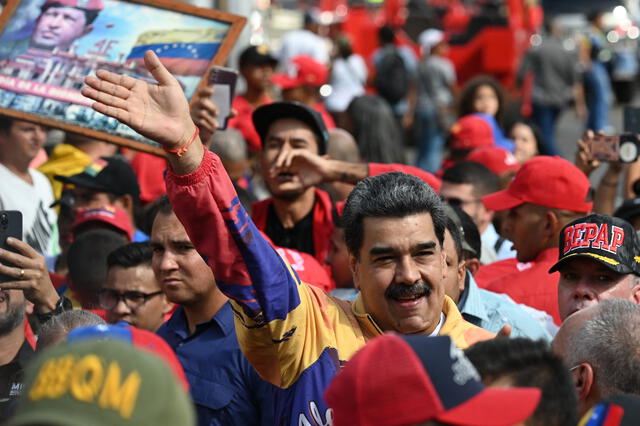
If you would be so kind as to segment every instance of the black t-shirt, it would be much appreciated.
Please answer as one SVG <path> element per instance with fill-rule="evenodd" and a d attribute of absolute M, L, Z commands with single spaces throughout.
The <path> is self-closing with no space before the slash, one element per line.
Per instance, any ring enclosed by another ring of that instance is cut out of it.
<path fill-rule="evenodd" d="M 16 403 L 22 392 L 23 386 L 23 371 L 29 361 L 34 355 L 34 351 L 26 339 L 13 360 L 9 363 L 0 367 L 0 424 L 8 419 L 14 411 Z"/>
<path fill-rule="evenodd" d="M 266 224 L 266 228 L 265 232 L 275 245 L 286 248 L 294 249 L 315 256 L 313 233 L 313 220 L 314 208 L 302 219 L 291 228 L 284 228 L 281 223 L 275 211 L 272 203 L 269 207 Z"/>

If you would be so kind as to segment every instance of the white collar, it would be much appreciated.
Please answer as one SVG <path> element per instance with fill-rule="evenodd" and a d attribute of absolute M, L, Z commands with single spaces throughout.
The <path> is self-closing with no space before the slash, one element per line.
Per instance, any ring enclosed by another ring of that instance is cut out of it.
<path fill-rule="evenodd" d="M 446 318 L 444 314 L 444 313 L 441 312 L 440 320 L 437 326 L 432 333 L 429 334 L 429 337 L 439 336 L 438 335 L 444 323 Z"/>

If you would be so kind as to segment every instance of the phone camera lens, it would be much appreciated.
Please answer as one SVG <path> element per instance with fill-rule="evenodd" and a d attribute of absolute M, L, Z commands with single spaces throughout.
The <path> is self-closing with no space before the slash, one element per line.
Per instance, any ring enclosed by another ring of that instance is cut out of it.
<path fill-rule="evenodd" d="M 8 218 L 7 214 L 4 213 L 0 215 L 0 224 L 2 224 L 4 226 L 8 224 Z"/>

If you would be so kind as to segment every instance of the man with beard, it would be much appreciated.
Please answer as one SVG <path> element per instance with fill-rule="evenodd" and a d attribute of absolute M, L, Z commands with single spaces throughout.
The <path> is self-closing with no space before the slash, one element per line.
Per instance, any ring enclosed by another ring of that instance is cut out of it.
<path fill-rule="evenodd" d="M 9 237 L 6 244 L 17 251 L 0 250 L 0 276 L 4 282 L 0 282 L 0 423 L 8 418 L 13 411 L 16 402 L 22 391 L 23 368 L 35 352 L 32 345 L 25 337 L 25 315 L 35 313 L 39 323 L 43 323 L 53 316 L 71 309 L 71 302 L 63 297 L 58 296 L 48 274 L 45 259 L 26 243 Z"/>
<path fill-rule="evenodd" d="M 453 301 L 445 295 L 442 282 L 446 275 L 443 247 L 445 220 L 442 203 L 434 191 L 419 178 L 395 172 L 364 179 L 358 183 L 349 197 L 343 215 L 350 264 L 356 285 L 361 289 L 361 296 L 352 304 L 332 298 L 322 291 L 302 282 L 264 238 L 241 205 L 218 157 L 204 149 L 199 139 L 197 128 L 190 117 L 188 104 L 177 80 L 167 71 L 152 51 L 145 54 L 146 65 L 158 83 L 154 88 L 142 81 L 101 70 L 85 80 L 89 86 L 83 89 L 82 94 L 94 100 L 93 109 L 118 119 L 143 135 L 159 142 L 167 152 L 171 168 L 167 175 L 167 190 L 177 217 L 183 225 L 194 247 L 215 273 L 217 285 L 231 300 L 238 341 L 244 353 L 262 377 L 281 388 L 275 393 L 276 424 L 327 424 L 333 416 L 322 396 L 325 388 L 344 363 L 370 339 L 388 330 L 405 334 L 448 335 L 461 349 L 495 335 L 463 320 Z M 308 136 L 313 142 L 313 130 L 294 128 L 294 119 L 279 119 L 266 132 L 266 143 L 306 146 Z M 278 176 L 281 187 L 298 188 L 297 176 Z M 301 138 L 301 129 L 309 135 Z"/>

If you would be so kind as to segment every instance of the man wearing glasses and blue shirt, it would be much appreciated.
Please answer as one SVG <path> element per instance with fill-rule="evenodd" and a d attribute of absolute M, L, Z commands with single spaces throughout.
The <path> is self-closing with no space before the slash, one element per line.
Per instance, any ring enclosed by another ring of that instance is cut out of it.
<path fill-rule="evenodd" d="M 130 243 L 111 252 L 107 258 L 108 270 L 105 284 L 99 294 L 100 307 L 106 310 L 106 319 L 108 323 L 116 323 L 124 321 L 136 327 L 155 332 L 164 322 L 165 316 L 173 309 L 173 304 L 169 302 L 163 293 L 155 276 L 151 265 L 153 253 L 150 243 Z"/>

